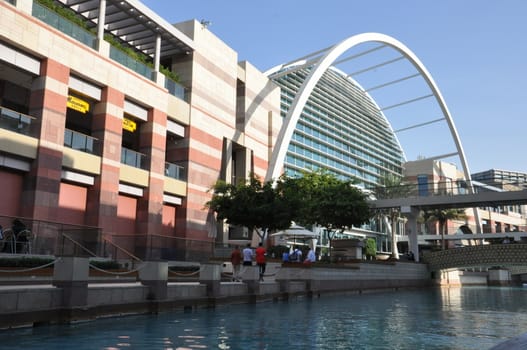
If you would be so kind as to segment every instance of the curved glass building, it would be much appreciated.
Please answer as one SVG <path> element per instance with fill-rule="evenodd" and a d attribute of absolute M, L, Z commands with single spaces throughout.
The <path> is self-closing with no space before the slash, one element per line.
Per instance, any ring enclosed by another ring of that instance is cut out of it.
<path fill-rule="evenodd" d="M 341 178 L 355 178 L 360 186 L 368 188 L 378 183 L 379 179 L 386 174 L 390 173 L 401 176 L 405 156 L 389 123 L 377 105 L 358 83 L 334 67 L 326 70 L 310 95 L 303 109 L 288 147 L 284 163 L 284 172 L 290 176 L 299 174 L 303 170 L 315 170 L 323 167 Z M 300 67 L 301 63 L 296 66 L 289 66 L 268 76 L 281 88 L 281 115 L 285 117 L 301 87 L 313 67 Z"/>

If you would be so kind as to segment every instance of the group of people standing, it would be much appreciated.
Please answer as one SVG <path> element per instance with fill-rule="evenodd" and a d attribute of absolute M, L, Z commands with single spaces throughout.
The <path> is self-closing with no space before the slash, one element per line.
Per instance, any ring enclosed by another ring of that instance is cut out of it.
<path fill-rule="evenodd" d="M 235 246 L 235 247 L 231 254 L 231 261 L 233 268 L 233 281 L 239 281 L 240 275 L 240 266 L 243 261 L 243 266 L 252 266 L 253 259 L 255 260 L 257 265 L 259 268 L 259 280 L 263 282 L 263 277 L 265 273 L 266 267 L 266 259 L 267 253 L 265 248 L 261 242 L 254 252 L 251 247 L 249 242 L 246 247 L 240 252 L 239 246 Z"/>
<path fill-rule="evenodd" d="M 315 252 L 311 247 L 309 250 L 307 254 L 305 259 L 303 259 L 303 252 L 298 247 L 294 247 L 292 251 L 293 252 L 284 252 L 282 256 L 282 261 L 285 262 L 296 262 L 308 264 L 316 261 L 316 256 Z"/>
<path fill-rule="evenodd" d="M 240 276 L 241 266 L 252 266 L 254 259 L 259 269 L 259 281 L 262 281 L 266 270 L 266 262 L 267 252 L 262 243 L 259 243 L 258 247 L 253 251 L 249 242 L 246 247 L 241 251 L 239 246 L 235 246 L 234 250 L 231 253 L 231 260 L 233 271 L 233 281 L 240 281 Z M 295 247 L 291 253 L 285 252 L 282 258 L 283 262 L 302 262 L 306 264 L 312 263 L 316 261 L 316 255 L 312 247 L 308 252 L 306 258 L 302 260 L 302 251 L 297 247 Z"/>

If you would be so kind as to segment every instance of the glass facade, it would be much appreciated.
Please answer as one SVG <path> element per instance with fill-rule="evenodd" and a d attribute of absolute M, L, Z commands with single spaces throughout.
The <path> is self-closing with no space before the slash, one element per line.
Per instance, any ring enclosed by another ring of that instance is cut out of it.
<path fill-rule="evenodd" d="M 287 175 L 292 176 L 298 175 L 303 170 L 313 170 L 324 168 L 343 179 L 352 178 L 356 179 L 359 185 L 367 188 L 378 184 L 380 178 L 389 173 L 401 176 L 404 155 L 396 138 L 388 122 L 377 106 L 363 89 L 352 80 L 335 70 L 329 69 L 324 74 L 314 89 L 303 110 L 288 148 L 284 168 Z M 277 72 L 276 78 L 269 77 L 281 87 L 281 114 L 285 117 L 298 91 L 310 72 L 309 68 L 289 69 L 291 73 Z"/>

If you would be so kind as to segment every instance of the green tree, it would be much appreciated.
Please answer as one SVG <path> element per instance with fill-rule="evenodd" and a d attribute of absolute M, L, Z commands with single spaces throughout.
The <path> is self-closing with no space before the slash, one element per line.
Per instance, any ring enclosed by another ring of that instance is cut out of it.
<path fill-rule="evenodd" d="M 246 183 L 230 184 L 220 180 L 212 188 L 213 194 L 211 199 L 204 205 L 208 208 L 215 212 L 218 220 L 224 220 L 229 224 L 247 227 L 251 233 L 256 232 L 262 243 L 268 231 L 285 229 L 290 226 L 292 219 L 292 214 L 291 207 L 284 196 L 273 188 L 273 182 L 268 182 L 262 183 L 258 177 L 251 173 Z"/>
<path fill-rule="evenodd" d="M 433 209 L 425 212 L 424 216 L 427 222 L 439 222 L 439 230 L 441 234 L 441 249 L 445 251 L 445 235 L 448 234 L 447 229 L 447 224 L 449 220 L 459 220 L 466 219 L 466 214 L 464 209 Z"/>
<path fill-rule="evenodd" d="M 366 257 L 371 260 L 374 256 L 375 257 L 377 250 L 377 246 L 376 241 L 375 239 L 370 237 L 365 240 L 365 249 L 364 249 Z"/>
<path fill-rule="evenodd" d="M 312 172 L 304 172 L 301 177 L 287 178 L 282 178 L 276 186 L 287 197 L 290 204 L 295 205 L 294 212 L 294 221 L 304 226 L 320 225 L 326 228 L 330 245 L 337 232 L 341 232 L 354 226 L 359 226 L 368 221 L 371 216 L 370 210 L 366 200 L 366 195 L 362 190 L 355 186 L 351 180 L 342 180 L 324 170 Z"/>
<path fill-rule="evenodd" d="M 402 177 L 388 173 L 380 179 L 380 184 L 375 189 L 375 194 L 378 199 L 405 198 L 411 193 L 411 186 L 403 181 Z M 399 221 L 401 215 L 400 208 L 394 207 L 383 213 L 385 215 L 389 218 L 391 224 L 392 258 L 397 259 L 399 258 L 398 254 L 396 234 L 397 224 Z"/>

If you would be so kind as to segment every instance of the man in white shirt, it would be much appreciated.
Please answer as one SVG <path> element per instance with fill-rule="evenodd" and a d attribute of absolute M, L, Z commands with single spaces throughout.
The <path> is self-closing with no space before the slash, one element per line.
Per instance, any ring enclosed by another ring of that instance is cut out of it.
<path fill-rule="evenodd" d="M 243 265 L 246 266 L 252 266 L 253 255 L 253 251 L 250 246 L 250 243 L 248 243 L 246 247 L 247 248 L 244 248 L 242 252 L 243 258 Z"/>

